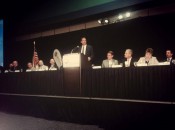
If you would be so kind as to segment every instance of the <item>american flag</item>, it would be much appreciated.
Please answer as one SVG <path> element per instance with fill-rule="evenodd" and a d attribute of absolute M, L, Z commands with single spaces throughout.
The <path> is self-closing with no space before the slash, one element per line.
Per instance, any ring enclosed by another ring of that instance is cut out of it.
<path fill-rule="evenodd" d="M 37 63 L 38 65 L 39 59 L 38 54 L 35 47 L 35 40 L 34 42 L 34 50 L 32 62 L 33 63 L 33 67 L 36 67 Z"/>

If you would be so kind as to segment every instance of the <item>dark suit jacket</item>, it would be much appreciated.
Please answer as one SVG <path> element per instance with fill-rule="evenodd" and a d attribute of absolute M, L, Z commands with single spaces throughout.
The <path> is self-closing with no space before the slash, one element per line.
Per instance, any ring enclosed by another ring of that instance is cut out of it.
<path fill-rule="evenodd" d="M 20 70 L 20 73 L 22 68 L 19 66 L 16 67 L 12 67 L 12 71 L 19 70 Z"/>
<path fill-rule="evenodd" d="M 91 45 L 87 45 L 86 48 L 86 54 L 84 54 L 91 58 L 91 61 L 93 59 L 94 55 L 93 51 L 93 47 Z M 82 45 L 79 49 L 80 54 L 81 52 Z"/>
<path fill-rule="evenodd" d="M 131 58 L 130 67 L 134 67 L 134 65 L 135 59 Z M 124 59 L 123 62 L 123 67 L 125 67 L 125 61 L 127 61 L 127 59 Z"/>
<path fill-rule="evenodd" d="M 174 65 L 173 60 L 174 60 L 173 57 L 170 61 L 170 65 Z M 166 59 L 165 61 L 167 61 Z"/>

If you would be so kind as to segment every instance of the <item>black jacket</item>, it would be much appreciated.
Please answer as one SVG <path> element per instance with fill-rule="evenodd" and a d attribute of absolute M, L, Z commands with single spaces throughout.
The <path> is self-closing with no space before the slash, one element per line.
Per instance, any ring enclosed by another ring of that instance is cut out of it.
<path fill-rule="evenodd" d="M 134 67 L 134 62 L 136 62 L 135 59 L 131 58 L 130 67 Z M 123 63 L 123 67 L 125 67 L 125 61 L 127 61 L 127 59 L 124 59 L 122 63 Z"/>
<path fill-rule="evenodd" d="M 173 60 L 175 59 L 171 58 L 170 63 L 170 65 L 174 65 Z M 166 59 L 165 61 L 167 61 Z"/>
<path fill-rule="evenodd" d="M 84 54 L 91 58 L 91 61 L 93 59 L 94 55 L 93 51 L 93 47 L 91 45 L 87 45 L 86 48 L 86 54 Z M 82 45 L 79 49 L 80 54 L 81 52 Z"/>
<path fill-rule="evenodd" d="M 21 73 L 22 69 L 20 66 L 16 66 L 18 67 L 12 67 L 11 71 L 14 72 L 17 70 L 19 70 Z"/>

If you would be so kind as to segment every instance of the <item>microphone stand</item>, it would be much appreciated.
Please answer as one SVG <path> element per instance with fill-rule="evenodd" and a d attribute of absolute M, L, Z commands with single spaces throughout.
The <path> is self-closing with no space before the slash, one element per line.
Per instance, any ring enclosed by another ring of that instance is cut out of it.
<path fill-rule="evenodd" d="M 77 46 L 71 50 L 71 55 L 73 51 L 77 48 L 79 48 L 79 46 Z"/>

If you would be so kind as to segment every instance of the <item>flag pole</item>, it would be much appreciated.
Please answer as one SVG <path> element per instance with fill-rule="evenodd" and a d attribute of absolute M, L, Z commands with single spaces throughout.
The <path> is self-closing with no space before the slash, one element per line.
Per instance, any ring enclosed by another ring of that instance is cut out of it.
<path fill-rule="evenodd" d="M 35 51 L 35 41 L 33 42 L 34 46 L 34 53 Z"/>
<path fill-rule="evenodd" d="M 35 62 L 34 64 L 35 60 L 35 41 L 32 43 L 34 44 L 33 57 L 33 67 L 35 67 Z"/>

